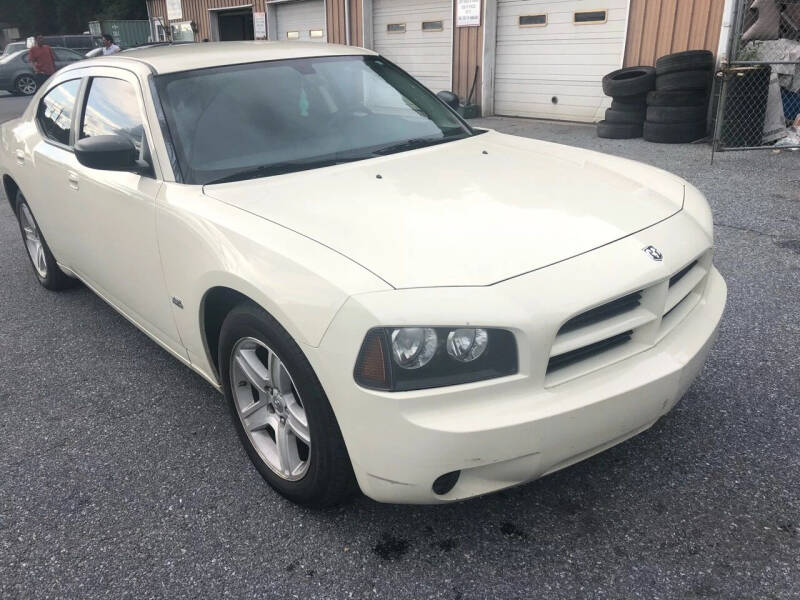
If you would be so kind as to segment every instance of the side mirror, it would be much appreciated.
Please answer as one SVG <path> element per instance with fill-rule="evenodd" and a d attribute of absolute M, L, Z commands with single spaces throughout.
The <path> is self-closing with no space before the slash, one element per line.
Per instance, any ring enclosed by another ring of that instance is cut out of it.
<path fill-rule="evenodd" d="M 131 140 L 121 135 L 102 135 L 82 139 L 75 143 L 74 150 L 77 160 L 83 165 L 94 169 L 116 171 L 139 171 L 142 167 L 142 161 L 138 160 L 139 154 Z"/>
<path fill-rule="evenodd" d="M 453 109 L 457 111 L 459 106 L 459 100 L 457 95 L 450 91 L 441 91 L 437 93 L 438 98 Z"/>

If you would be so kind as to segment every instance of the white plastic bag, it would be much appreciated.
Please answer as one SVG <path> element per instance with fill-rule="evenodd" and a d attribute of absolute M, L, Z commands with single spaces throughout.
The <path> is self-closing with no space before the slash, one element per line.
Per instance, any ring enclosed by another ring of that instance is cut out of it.
<path fill-rule="evenodd" d="M 787 131 L 783 110 L 780 88 L 778 81 L 778 75 L 773 71 L 770 77 L 769 87 L 763 132 L 762 143 L 766 145 L 786 137 Z"/>

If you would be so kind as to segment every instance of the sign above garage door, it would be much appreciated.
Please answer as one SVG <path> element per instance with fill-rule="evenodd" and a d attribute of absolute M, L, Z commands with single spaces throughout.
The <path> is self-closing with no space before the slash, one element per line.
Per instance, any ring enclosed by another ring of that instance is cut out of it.
<path fill-rule="evenodd" d="M 602 92 L 601 82 L 603 75 L 622 66 L 625 45 L 627 0 L 602 0 L 590 3 L 582 0 L 498 0 L 494 101 L 494 113 L 502 115 L 591 122 L 601 120 L 610 101 Z"/>
<path fill-rule="evenodd" d="M 467 27 L 472 26 L 479 27 L 481 23 L 481 0 L 456 0 L 456 27 Z"/>

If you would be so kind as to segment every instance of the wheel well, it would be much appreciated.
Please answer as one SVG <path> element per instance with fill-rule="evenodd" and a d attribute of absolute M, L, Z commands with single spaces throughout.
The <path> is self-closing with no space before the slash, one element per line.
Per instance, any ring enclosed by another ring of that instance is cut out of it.
<path fill-rule="evenodd" d="M 211 363 L 217 375 L 219 375 L 218 353 L 221 328 L 224 321 L 229 312 L 236 306 L 244 302 L 256 304 L 252 299 L 237 291 L 226 287 L 214 287 L 207 291 L 201 304 L 201 312 L 200 316 L 203 334 L 203 340 Z"/>
<path fill-rule="evenodd" d="M 15 181 L 8 175 L 3 175 L 3 188 L 11 209 L 15 212 L 16 208 L 15 204 L 17 191 L 19 190 L 19 188 Z"/>

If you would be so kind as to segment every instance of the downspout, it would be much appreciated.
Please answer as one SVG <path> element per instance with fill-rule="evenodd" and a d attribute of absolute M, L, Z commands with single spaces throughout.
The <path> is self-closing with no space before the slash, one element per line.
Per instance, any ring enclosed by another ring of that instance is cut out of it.
<path fill-rule="evenodd" d="M 347 45 L 351 45 L 350 20 L 349 0 L 344 0 L 345 27 L 345 41 Z"/>
<path fill-rule="evenodd" d="M 157 41 L 157 35 L 151 15 L 150 8 L 150 4 L 149 0 L 146 0 L 145 5 L 146 3 L 146 8 L 147 16 L 150 32 L 150 39 L 153 43 Z"/>
<path fill-rule="evenodd" d="M 627 3 L 625 23 L 625 31 L 624 35 L 623 42 L 622 56 L 619 64 L 619 68 L 624 68 L 625 58 L 627 54 L 627 46 L 629 30 L 630 23 L 631 1 L 632 0 L 628 0 Z"/>

